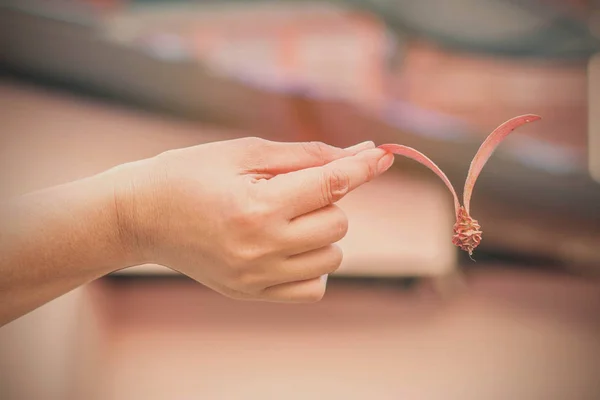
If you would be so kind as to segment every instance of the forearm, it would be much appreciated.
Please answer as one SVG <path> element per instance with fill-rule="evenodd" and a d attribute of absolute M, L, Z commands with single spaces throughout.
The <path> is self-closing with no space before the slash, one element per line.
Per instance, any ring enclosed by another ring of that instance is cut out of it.
<path fill-rule="evenodd" d="M 0 232 L 0 326 L 79 286 L 118 269 L 135 264 L 135 260 L 130 253 L 116 211 L 112 176 L 111 172 L 19 197 L 2 203 L 0 212 L 3 223 Z"/>

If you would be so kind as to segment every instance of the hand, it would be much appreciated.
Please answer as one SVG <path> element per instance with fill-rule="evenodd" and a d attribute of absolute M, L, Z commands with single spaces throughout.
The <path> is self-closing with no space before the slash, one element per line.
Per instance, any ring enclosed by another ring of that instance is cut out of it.
<path fill-rule="evenodd" d="M 338 268 L 342 260 L 342 252 L 334 243 L 346 236 L 348 221 L 343 211 L 333 204 L 345 195 L 388 169 L 393 164 L 393 156 L 377 148 L 370 142 L 342 150 L 320 143 L 278 143 L 255 138 L 244 139 L 218 142 L 166 152 L 154 158 L 127 165 L 119 176 L 115 198 L 122 231 L 131 238 L 130 243 L 142 262 L 157 263 L 174 269 L 223 294 L 234 298 L 302 302 L 319 301 L 324 294 L 326 276 Z"/>

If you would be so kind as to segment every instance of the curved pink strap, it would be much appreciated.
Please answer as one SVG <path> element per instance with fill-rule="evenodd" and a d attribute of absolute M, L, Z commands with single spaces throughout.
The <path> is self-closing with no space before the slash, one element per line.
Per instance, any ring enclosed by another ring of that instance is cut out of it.
<path fill-rule="evenodd" d="M 459 200 L 454 188 L 449 180 L 442 170 L 429 158 L 420 152 L 412 148 L 406 146 L 395 144 L 384 144 L 377 147 L 389 152 L 404 156 L 412 159 L 427 167 L 440 177 L 452 194 L 454 199 L 455 212 L 458 216 L 458 211 L 460 207 Z"/>
<path fill-rule="evenodd" d="M 523 115 L 515 117 L 503 123 L 490 134 L 482 144 L 477 152 L 470 165 L 469 171 L 466 180 L 463 195 L 463 201 L 466 211 L 470 212 L 470 201 L 475 183 L 482 169 L 499 144 L 513 131 L 518 127 L 527 123 L 539 120 L 542 117 L 532 114 Z"/>

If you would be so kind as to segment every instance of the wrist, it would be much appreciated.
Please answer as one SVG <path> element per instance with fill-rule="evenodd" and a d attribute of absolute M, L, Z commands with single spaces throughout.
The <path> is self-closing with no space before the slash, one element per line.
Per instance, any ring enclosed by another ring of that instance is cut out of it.
<path fill-rule="evenodd" d="M 141 259 L 136 253 L 135 247 L 131 245 L 131 239 L 126 229 L 127 225 L 123 220 L 122 216 L 118 213 L 115 179 L 114 173 L 110 170 L 105 172 L 73 183 L 73 195 L 81 198 L 80 203 L 86 204 L 79 213 L 85 224 L 91 230 L 90 235 L 94 242 L 88 251 L 100 253 L 95 257 L 101 257 L 102 261 L 97 266 L 102 269 L 97 271 L 97 276 L 105 275 L 132 266 L 142 264 Z"/>
<path fill-rule="evenodd" d="M 112 204 L 115 228 L 118 234 L 118 238 L 124 257 L 130 266 L 156 262 L 155 258 L 152 254 L 152 250 L 155 246 L 156 228 L 156 218 L 158 214 L 157 190 L 151 190 L 149 183 L 158 175 L 152 173 L 154 164 L 153 159 L 149 159 L 121 165 L 110 170 L 106 173 L 112 184 Z"/>

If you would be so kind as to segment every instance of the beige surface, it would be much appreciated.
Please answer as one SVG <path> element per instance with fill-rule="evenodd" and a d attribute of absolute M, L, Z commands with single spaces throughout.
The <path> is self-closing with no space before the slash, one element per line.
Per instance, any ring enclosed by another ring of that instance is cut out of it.
<path fill-rule="evenodd" d="M 3 83 L 0 87 L 0 116 L 3 132 L 0 138 L 0 196 L 9 196 L 87 176 L 121 163 L 152 156 L 168 149 L 243 136 L 239 133 L 211 128 L 202 125 L 106 105 L 94 101 Z M 450 240 L 452 229 L 451 200 L 440 182 L 417 179 L 394 170 L 381 179 L 370 183 L 339 203 L 349 215 L 350 223 L 349 234 L 340 244 L 346 251 L 341 273 L 365 275 L 439 275 L 451 270 L 456 262 L 456 251 Z M 162 268 L 152 266 L 139 272 L 169 272 Z"/>
<path fill-rule="evenodd" d="M 537 273 L 480 271 L 471 277 L 465 295 L 443 304 L 426 290 L 410 294 L 388 288 L 361 286 L 332 281 L 324 301 L 316 305 L 295 306 L 236 302 L 191 285 L 159 282 L 139 283 L 112 288 L 106 308 L 110 335 L 102 348 L 104 361 L 98 364 L 96 385 L 87 388 L 85 399 L 119 400 L 124 399 L 344 399 L 493 400 L 520 399 L 533 400 L 598 399 L 600 388 L 600 288 L 596 283 Z"/>

